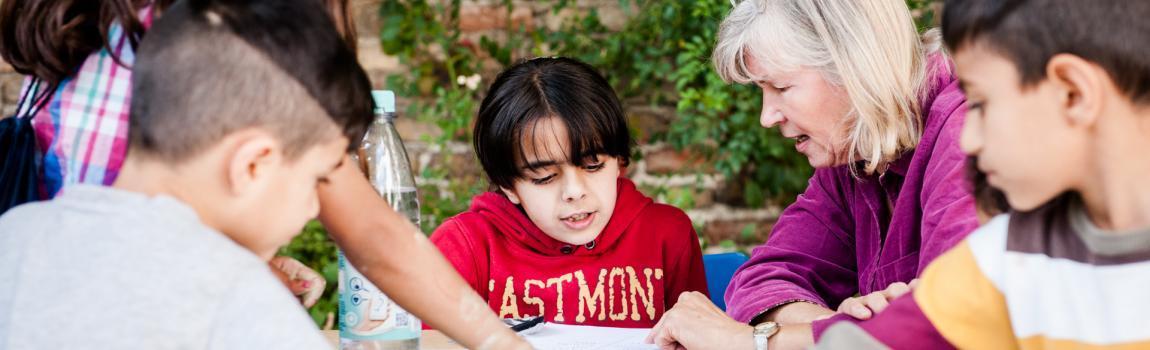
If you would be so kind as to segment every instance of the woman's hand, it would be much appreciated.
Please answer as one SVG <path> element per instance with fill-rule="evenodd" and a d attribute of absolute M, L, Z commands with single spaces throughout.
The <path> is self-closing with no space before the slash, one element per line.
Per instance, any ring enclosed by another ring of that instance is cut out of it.
<path fill-rule="evenodd" d="M 910 284 L 899 282 L 894 283 L 889 286 L 885 290 L 874 292 L 864 296 L 849 298 L 842 302 L 837 309 L 838 313 L 846 314 L 861 320 L 865 320 L 882 311 L 889 305 L 890 301 L 903 295 L 911 291 L 917 285 L 918 279 L 910 281 Z"/>
<path fill-rule="evenodd" d="M 646 340 L 664 350 L 685 349 L 725 349 L 729 350 L 754 349 L 753 327 L 734 320 L 713 304 L 707 296 L 697 292 L 687 292 L 681 294 L 675 306 L 666 312 L 651 331 Z"/>
<path fill-rule="evenodd" d="M 289 289 L 293 295 L 298 296 L 304 307 L 309 308 L 315 304 L 323 293 L 326 286 L 326 280 L 316 272 L 300 262 L 292 258 L 283 256 L 276 256 L 269 261 L 269 265 L 273 271 Z"/>

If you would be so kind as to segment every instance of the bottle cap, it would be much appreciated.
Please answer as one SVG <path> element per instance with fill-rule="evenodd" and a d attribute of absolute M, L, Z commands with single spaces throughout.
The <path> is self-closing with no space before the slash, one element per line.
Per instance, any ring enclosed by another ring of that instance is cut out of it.
<path fill-rule="evenodd" d="M 372 90 L 372 95 L 375 105 L 374 114 L 381 115 L 385 113 L 396 113 L 395 97 L 394 92 L 389 90 Z"/>

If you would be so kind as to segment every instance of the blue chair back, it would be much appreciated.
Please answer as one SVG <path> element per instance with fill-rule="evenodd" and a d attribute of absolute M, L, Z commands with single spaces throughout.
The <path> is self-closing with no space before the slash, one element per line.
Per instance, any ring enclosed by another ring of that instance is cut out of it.
<path fill-rule="evenodd" d="M 748 260 L 747 256 L 738 252 L 729 253 L 707 254 L 703 256 L 703 260 L 708 288 L 711 301 L 721 309 L 726 311 L 726 305 L 724 299 L 725 291 L 735 271 L 744 263 Z"/>

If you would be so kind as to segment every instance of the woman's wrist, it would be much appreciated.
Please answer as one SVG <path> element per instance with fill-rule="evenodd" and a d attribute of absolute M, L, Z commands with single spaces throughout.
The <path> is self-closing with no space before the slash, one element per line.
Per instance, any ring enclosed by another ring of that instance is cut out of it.
<path fill-rule="evenodd" d="M 783 324 L 809 324 L 815 320 L 825 316 L 834 314 L 834 311 L 817 304 L 805 301 L 797 301 L 779 306 L 762 314 L 751 321 L 751 326 L 767 321 L 771 321 Z"/>

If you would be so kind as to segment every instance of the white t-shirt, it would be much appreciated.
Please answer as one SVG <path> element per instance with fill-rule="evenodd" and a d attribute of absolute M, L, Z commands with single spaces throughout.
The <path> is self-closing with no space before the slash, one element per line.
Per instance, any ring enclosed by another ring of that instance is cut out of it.
<path fill-rule="evenodd" d="M 153 197 L 105 187 L 79 185 L 68 187 L 55 200 L 24 205 L 13 209 L 0 218 L 0 349 L 326 349 L 331 347 L 299 304 L 261 259 L 222 234 L 203 225 L 191 207 L 168 196 Z"/>

